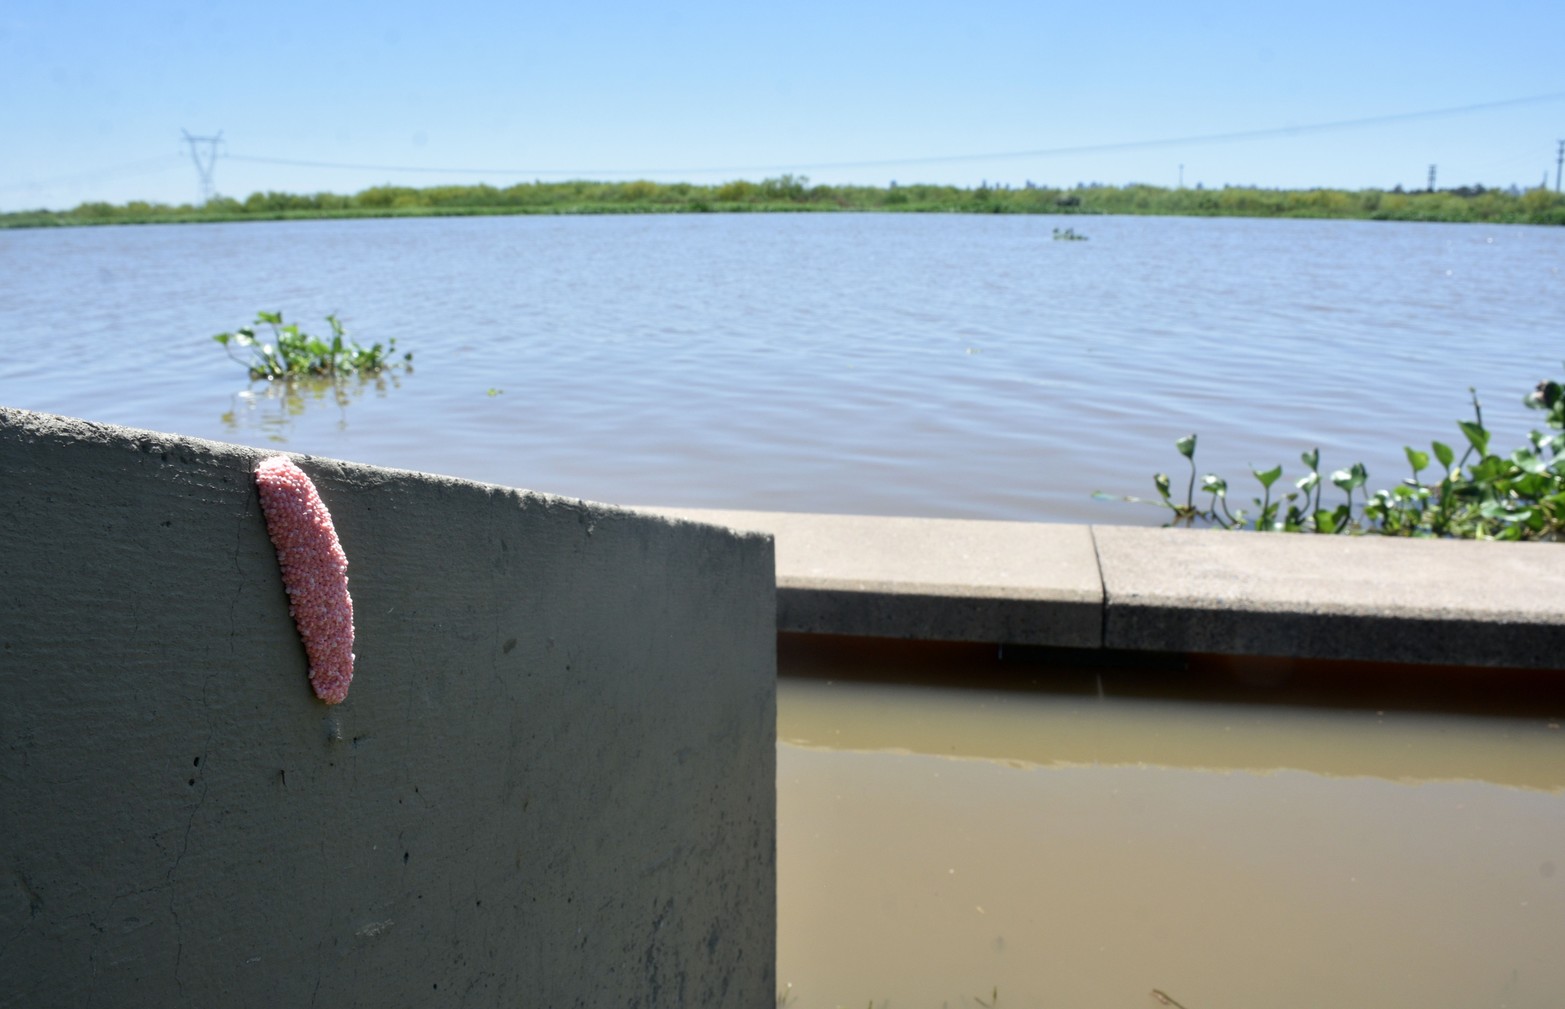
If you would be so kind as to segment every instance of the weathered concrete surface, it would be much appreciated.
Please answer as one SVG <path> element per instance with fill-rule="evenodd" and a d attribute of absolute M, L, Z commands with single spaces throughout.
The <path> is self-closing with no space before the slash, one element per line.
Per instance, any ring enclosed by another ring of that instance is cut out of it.
<path fill-rule="evenodd" d="M 1102 588 L 1088 527 L 1034 523 L 680 509 L 645 509 L 654 513 L 771 534 L 777 542 L 778 627 L 786 631 L 944 640 L 971 640 L 1068 647 L 1098 647 L 1101 642 Z"/>
<path fill-rule="evenodd" d="M 251 477 L 257 451 L 0 409 L 0 1006 L 232 1007 L 335 1006 L 761 1006 L 774 1000 L 774 609 L 772 551 L 768 539 L 494 487 L 316 459 L 299 459 L 331 510 L 346 551 L 357 620 L 357 672 L 347 702 L 329 709 L 314 699 Z"/>
<path fill-rule="evenodd" d="M 1191 652 L 1530 668 L 1565 668 L 1565 550 L 1556 545 L 1243 534 L 1209 531 L 662 508 L 640 510 L 772 534 L 776 538 L 779 630 L 798 632 L 1167 652 Z"/>
<path fill-rule="evenodd" d="M 1106 595 L 1104 647 L 1112 648 L 1535 668 L 1565 668 L 1565 550 L 1553 544 L 1412 540 L 1376 537 L 1281 536 L 1206 531 L 1093 526 Z"/>

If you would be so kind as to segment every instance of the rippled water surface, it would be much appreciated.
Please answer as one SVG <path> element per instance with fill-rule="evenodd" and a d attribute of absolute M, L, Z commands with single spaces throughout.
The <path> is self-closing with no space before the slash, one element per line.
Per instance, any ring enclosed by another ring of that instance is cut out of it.
<path fill-rule="evenodd" d="M 1296 463 L 1300 449 L 1319 444 L 1329 469 L 1363 459 L 1377 485 L 1402 476 L 1402 443 L 1459 439 L 1469 384 L 1478 386 L 1501 440 L 1519 441 L 1530 420 L 1519 398 L 1565 357 L 1565 229 L 1363 222 L 1070 218 L 1089 242 L 1052 242 L 1058 218 L 860 215 L 740 215 L 368 220 L 0 232 L 0 404 L 628 503 L 1072 521 L 1159 522 L 1157 511 L 1091 499 L 1093 490 L 1145 494 L 1154 470 L 1180 471 L 1172 440 L 1199 430 L 1201 464 L 1239 478 L 1246 464 Z M 251 384 L 209 336 L 248 321 L 262 307 L 314 325 L 336 310 L 363 341 L 393 338 L 416 354 L 413 374 L 333 392 Z"/>

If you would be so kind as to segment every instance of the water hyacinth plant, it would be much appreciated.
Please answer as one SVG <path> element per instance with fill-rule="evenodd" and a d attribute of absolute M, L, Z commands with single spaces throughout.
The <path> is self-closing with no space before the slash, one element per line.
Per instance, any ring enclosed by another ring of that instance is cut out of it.
<path fill-rule="evenodd" d="M 1251 470 L 1263 491 L 1250 508 L 1230 509 L 1228 481 L 1214 474 L 1197 475 L 1195 433 L 1174 443 L 1191 468 L 1182 501 L 1175 495 L 1170 476 L 1160 472 L 1153 477 L 1159 498 L 1148 502 L 1173 512 L 1167 526 L 1208 526 L 1225 529 L 1332 534 L 1377 534 L 1412 537 L 1557 541 L 1565 537 L 1565 391 L 1553 380 L 1540 383 L 1524 400 L 1527 406 L 1544 412 L 1547 431 L 1530 431 L 1527 445 L 1503 456 L 1490 451 L 1490 437 L 1475 390 L 1470 390 L 1475 418 L 1456 422 L 1468 445 L 1459 459 L 1451 445 L 1433 440 L 1428 452 L 1408 446 L 1404 450 L 1411 472 L 1393 488 L 1367 492 L 1368 472 L 1361 462 L 1322 477 L 1318 447 L 1300 454 L 1307 472 L 1284 494 L 1274 496 L 1274 487 L 1283 477 L 1283 466 Z M 1327 482 L 1342 492 L 1343 499 L 1333 505 L 1322 499 Z"/>
<path fill-rule="evenodd" d="M 252 324 L 230 332 L 216 334 L 213 339 L 227 348 L 229 355 L 248 368 L 251 379 L 287 379 L 299 376 L 332 377 L 355 374 L 372 374 L 396 367 L 410 367 L 412 352 L 405 353 L 399 361 L 394 361 L 396 342 L 393 337 L 385 346 L 377 342 L 366 348 L 349 338 L 340 320 L 334 315 L 325 316 L 333 334 L 329 341 L 304 333 L 297 323 L 285 323 L 281 312 L 260 311 Z M 261 326 L 270 328 L 271 340 L 256 335 Z M 235 349 L 248 353 L 236 356 Z"/>

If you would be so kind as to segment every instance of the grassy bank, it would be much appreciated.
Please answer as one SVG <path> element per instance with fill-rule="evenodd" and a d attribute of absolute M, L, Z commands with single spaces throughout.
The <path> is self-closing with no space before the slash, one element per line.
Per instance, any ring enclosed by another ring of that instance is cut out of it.
<path fill-rule="evenodd" d="M 414 188 L 379 185 L 352 195 L 257 192 L 242 200 L 219 196 L 201 205 L 170 205 L 134 201 L 126 204 L 86 203 L 67 211 L 29 211 L 0 214 L 0 227 L 30 227 L 334 218 L 471 215 L 842 211 L 1045 214 L 1129 214 L 1136 215 L 1317 218 L 1565 225 L 1565 197 L 1543 188 L 1511 192 L 1475 186 L 1437 191 L 1221 188 L 1168 189 L 1152 186 L 1079 186 L 1072 188 L 909 185 L 883 187 L 810 185 L 806 178 L 786 175 L 755 182 L 740 180 L 709 186 L 682 183 L 569 181 L 524 183 L 503 188 L 485 185 Z"/>

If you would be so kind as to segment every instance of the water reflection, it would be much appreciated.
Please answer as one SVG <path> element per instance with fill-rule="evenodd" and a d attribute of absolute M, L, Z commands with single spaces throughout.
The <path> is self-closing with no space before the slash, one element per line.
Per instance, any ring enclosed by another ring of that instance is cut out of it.
<path fill-rule="evenodd" d="M 389 390 L 400 388 L 403 376 L 389 370 L 371 375 L 333 376 L 298 376 L 286 380 L 252 381 L 246 389 L 233 393 L 231 408 L 219 416 L 224 430 L 229 436 L 240 437 L 249 432 L 258 432 L 269 442 L 286 443 L 294 427 L 308 411 L 335 408 L 337 412 L 336 431 L 346 431 L 349 426 L 348 406 L 368 394 L 382 399 Z"/>
<path fill-rule="evenodd" d="M 779 657 L 779 980 L 793 986 L 793 1005 L 977 1006 L 998 992 L 1001 1006 L 1150 1006 L 1156 989 L 1189 1009 L 1233 1007 L 1552 1005 L 1565 982 L 1565 877 L 1565 732 L 1550 714 L 1560 690 L 1535 684 L 1525 705 L 1513 694 L 1508 716 L 1459 714 L 1451 687 L 1435 710 L 1356 706 L 1324 694 L 1318 703 L 1241 703 L 1280 688 L 1241 682 L 1177 695 L 1168 669 L 1021 672 L 1038 683 L 1003 688 L 993 666 L 949 661 L 960 649 L 909 660 L 911 684 L 890 682 L 897 648 L 876 663 L 843 662 L 846 653 L 785 641 Z M 1164 690 L 1129 689 L 1162 678 Z"/>

